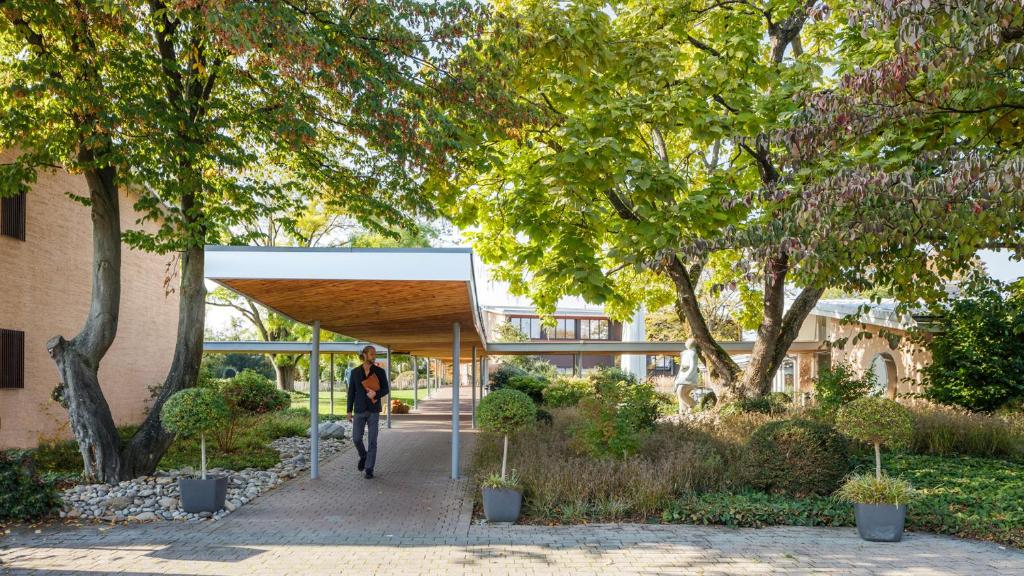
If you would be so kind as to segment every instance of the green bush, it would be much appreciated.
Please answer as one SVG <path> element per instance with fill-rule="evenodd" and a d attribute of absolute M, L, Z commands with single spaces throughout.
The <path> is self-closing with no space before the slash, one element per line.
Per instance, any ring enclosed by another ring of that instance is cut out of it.
<path fill-rule="evenodd" d="M 932 363 L 923 369 L 924 396 L 934 402 L 958 406 L 974 411 L 992 411 L 1007 403 L 1024 400 L 1024 279 L 1013 285 L 1005 297 L 998 286 L 971 286 L 966 297 L 956 300 L 943 314 L 943 331 L 934 335 L 929 345 L 932 355 Z"/>
<path fill-rule="evenodd" d="M 598 457 L 624 457 L 637 451 L 648 433 L 652 430 L 659 415 L 659 397 L 652 384 L 598 379 L 596 385 L 596 394 L 582 399 L 579 406 L 584 418 L 574 431 L 574 437 L 591 454 Z"/>
<path fill-rule="evenodd" d="M 60 507 L 61 499 L 53 483 L 42 479 L 37 472 L 30 456 L 20 450 L 7 453 L 0 452 L 0 522 L 11 521 L 27 521 L 39 519 L 53 513 Z"/>
<path fill-rule="evenodd" d="M 719 412 L 728 415 L 742 413 L 758 413 L 772 415 L 780 415 L 785 413 L 791 404 L 790 397 L 784 393 L 773 393 L 765 396 L 740 398 L 724 405 Z"/>
<path fill-rule="evenodd" d="M 590 373 L 589 378 L 595 390 L 602 386 L 611 385 L 616 385 L 621 382 L 631 385 L 639 383 L 636 376 L 631 373 L 624 371 L 616 366 L 609 366 L 607 367 L 599 367 Z"/>
<path fill-rule="evenodd" d="M 535 403 L 539 404 L 543 402 L 544 389 L 548 386 L 548 381 L 538 376 L 530 374 L 522 374 L 509 378 L 505 387 L 507 389 L 517 390 L 529 396 Z"/>
<path fill-rule="evenodd" d="M 262 375 L 252 370 L 245 370 L 236 376 L 223 382 L 220 386 L 220 390 L 233 417 L 263 414 L 282 410 L 290 406 L 291 400 L 288 393 L 277 389 L 274 383 Z"/>
<path fill-rule="evenodd" d="M 699 411 L 707 411 L 717 406 L 718 400 L 716 393 L 712 390 L 705 393 L 701 398 L 697 406 Z"/>
<path fill-rule="evenodd" d="M 876 462 L 876 475 L 880 480 L 881 476 L 880 446 L 884 445 L 891 448 L 908 447 L 913 436 L 913 426 L 911 414 L 908 409 L 891 399 L 870 396 L 855 400 L 842 407 L 837 414 L 836 425 L 847 436 L 874 446 Z"/>
<path fill-rule="evenodd" d="M 226 423 L 214 431 L 216 436 L 218 446 L 222 451 L 229 452 L 235 449 L 238 427 L 244 417 L 261 415 L 282 410 L 290 406 L 291 398 L 289 394 L 280 390 L 268 379 L 255 371 L 245 370 L 233 378 L 221 381 L 217 387 L 224 399 L 229 411 L 229 417 Z"/>
<path fill-rule="evenodd" d="M 572 407 L 577 405 L 582 398 L 595 393 L 594 387 L 589 379 L 570 377 L 559 377 L 546 388 L 543 393 L 543 400 L 545 405 L 552 408 Z"/>
<path fill-rule="evenodd" d="M 870 370 L 860 375 L 850 364 L 840 363 L 819 373 L 818 377 L 814 380 L 815 398 L 818 405 L 828 411 L 833 412 L 852 401 L 868 395 L 874 386 L 874 373 Z"/>
<path fill-rule="evenodd" d="M 847 442 L 835 429 L 824 423 L 798 419 L 768 422 L 757 429 L 751 436 L 743 457 L 743 467 L 751 487 L 773 493 L 780 493 L 797 496 L 814 495 L 828 495 L 834 492 L 850 469 L 850 463 Z"/>
<path fill-rule="evenodd" d="M 181 390 L 167 399 L 161 410 L 161 421 L 164 428 L 177 436 L 186 438 L 198 436 L 205 447 L 205 434 L 225 425 L 230 420 L 230 413 L 226 402 L 220 392 L 207 388 L 198 387 Z M 202 477 L 206 478 L 206 460 L 204 456 L 201 461 Z"/>
<path fill-rule="evenodd" d="M 537 421 L 537 410 L 536 403 L 521 391 L 510 389 L 501 389 L 493 392 L 485 396 L 481 401 L 477 411 L 479 425 L 484 430 L 499 433 L 504 436 L 501 476 L 503 480 L 508 478 L 506 473 L 508 450 L 508 435 L 528 426 Z"/>
<path fill-rule="evenodd" d="M 527 372 L 507 362 L 501 362 L 495 369 L 491 371 L 488 384 L 488 390 L 493 392 L 507 387 L 510 379 L 514 377 L 527 375 Z"/>

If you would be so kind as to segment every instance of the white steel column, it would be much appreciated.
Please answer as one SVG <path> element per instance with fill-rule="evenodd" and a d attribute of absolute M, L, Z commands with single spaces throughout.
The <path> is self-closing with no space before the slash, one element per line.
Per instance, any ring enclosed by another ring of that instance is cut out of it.
<path fill-rule="evenodd" d="M 471 402 L 471 427 L 475 429 L 476 421 L 477 384 L 477 350 L 476 346 L 472 346 L 471 363 L 471 375 L 470 380 L 472 401 Z"/>
<path fill-rule="evenodd" d="M 417 409 L 418 397 L 418 369 L 417 358 L 411 354 L 410 356 L 413 372 L 413 386 L 414 390 L 413 405 L 413 410 Z"/>
<path fill-rule="evenodd" d="M 486 356 L 481 355 L 478 361 L 479 374 L 479 378 L 478 382 L 473 385 L 479 385 L 479 396 L 482 401 L 484 393 L 484 383 L 486 376 L 486 371 L 485 366 L 486 360 Z"/>
<path fill-rule="evenodd" d="M 391 371 L 391 348 L 386 348 L 387 355 L 385 361 L 385 369 L 389 386 L 389 393 L 386 400 L 386 426 L 389 430 L 392 426 L 391 411 L 391 405 L 390 390 L 392 378 Z"/>
<path fill-rule="evenodd" d="M 334 406 L 334 400 L 335 378 L 335 370 L 334 353 L 329 353 L 330 369 L 330 413 L 332 417 L 335 413 Z"/>
<path fill-rule="evenodd" d="M 481 399 L 486 395 L 487 385 L 489 382 L 489 357 L 485 355 L 482 359 L 482 366 L 481 389 Z"/>
<path fill-rule="evenodd" d="M 461 325 L 457 322 L 453 322 L 453 343 L 452 356 L 453 360 L 452 393 L 452 410 L 451 479 L 459 479 L 459 464 L 460 453 L 459 438 L 459 419 L 460 415 L 459 406 L 459 372 L 458 367 L 460 359 L 461 335 Z"/>
<path fill-rule="evenodd" d="M 319 474 L 319 411 L 318 400 L 319 378 L 320 336 L 320 323 L 318 319 L 313 323 L 312 346 L 310 364 L 310 374 L 309 378 L 310 392 L 309 396 L 310 400 L 311 423 L 310 434 L 311 451 L 310 460 L 311 479 L 317 479 Z"/>

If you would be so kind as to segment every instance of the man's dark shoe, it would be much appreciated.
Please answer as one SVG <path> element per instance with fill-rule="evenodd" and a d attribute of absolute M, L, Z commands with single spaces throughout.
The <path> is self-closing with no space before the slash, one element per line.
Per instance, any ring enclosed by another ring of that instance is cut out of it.
<path fill-rule="evenodd" d="M 373 470 L 371 469 L 366 469 L 365 474 L 365 478 L 367 479 L 371 479 L 374 477 Z"/>
<path fill-rule="evenodd" d="M 358 471 L 363 471 L 365 468 L 366 457 L 364 456 L 359 458 L 357 466 Z"/>

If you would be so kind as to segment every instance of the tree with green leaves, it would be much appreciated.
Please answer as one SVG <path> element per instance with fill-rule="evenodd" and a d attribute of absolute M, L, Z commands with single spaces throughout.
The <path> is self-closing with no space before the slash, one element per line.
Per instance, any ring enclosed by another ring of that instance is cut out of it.
<path fill-rule="evenodd" d="M 443 196 L 457 222 L 475 229 L 471 236 L 480 254 L 516 292 L 530 295 L 542 311 L 551 313 L 559 297 L 571 293 L 605 305 L 620 318 L 644 301 L 651 310 L 671 302 L 696 340 L 713 383 L 739 396 L 764 394 L 808 314 L 829 285 L 855 291 L 874 285 L 887 287 L 906 301 L 939 297 L 945 280 L 967 266 L 977 249 L 1020 237 L 1019 193 L 1004 207 L 988 201 L 980 212 L 970 197 L 932 198 L 934 190 L 883 188 L 901 183 L 902 171 L 873 179 L 849 177 L 870 158 L 884 157 L 893 146 L 904 152 L 918 146 L 914 133 L 947 128 L 930 117 L 916 120 L 912 131 L 864 134 L 858 139 L 828 132 L 846 124 L 810 108 L 845 88 L 859 67 L 897 55 L 892 32 L 867 30 L 849 24 L 869 17 L 851 2 L 827 6 L 813 0 L 694 0 L 606 2 L 534 0 L 498 3 L 490 31 L 463 53 L 464 68 L 492 79 L 491 90 L 519 104 L 496 116 L 473 116 L 466 129 L 478 145 L 459 155 L 464 169 Z M 724 277 L 724 285 L 743 296 L 747 317 L 756 317 L 757 337 L 748 365 L 742 372 L 714 336 L 697 293 L 700 276 L 709 268 Z"/>
<path fill-rule="evenodd" d="M 1024 399 L 1024 278 L 1009 286 L 981 283 L 973 285 L 946 309 L 938 312 L 941 316 L 941 330 L 930 337 L 927 344 L 932 356 L 932 362 L 922 370 L 925 398 L 938 403 L 959 406 L 972 411 L 993 411 L 1007 404 L 1020 404 Z"/>
<path fill-rule="evenodd" d="M 152 472 L 174 437 L 160 425 L 160 407 L 176 391 L 195 385 L 201 361 L 206 290 L 203 283 L 204 245 L 209 242 L 246 243 L 247 237 L 229 237 L 229 229 L 301 198 L 318 197 L 344 211 L 361 213 L 363 226 L 382 229 L 411 220 L 413 214 L 431 209 L 420 189 L 426 170 L 443 165 L 454 135 L 436 104 L 439 98 L 454 100 L 464 93 L 446 86 L 445 60 L 472 30 L 476 7 L 459 0 L 429 4 L 412 1 L 355 3 L 343 10 L 328 0 L 269 2 L 100 1 L 0 0 L 0 148 L 17 147 L 21 155 L 0 169 L 0 195 L 26 192 L 39 168 L 56 167 L 84 175 L 90 195 L 85 199 L 93 224 L 93 288 L 90 313 L 81 331 L 73 338 L 54 337 L 49 347 L 60 373 L 62 393 L 89 477 L 112 482 Z M 145 421 L 131 439 L 122 445 L 98 380 L 98 367 L 116 335 L 119 313 L 122 239 L 134 247 L 177 256 L 174 272 L 180 304 L 177 342 L 171 368 Z M 127 187 L 136 192 L 135 209 L 156 226 L 121 231 L 118 190 Z"/>

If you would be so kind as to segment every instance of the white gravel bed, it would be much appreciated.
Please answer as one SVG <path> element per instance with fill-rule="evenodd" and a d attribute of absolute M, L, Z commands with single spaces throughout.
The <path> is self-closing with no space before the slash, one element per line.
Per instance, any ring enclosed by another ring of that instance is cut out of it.
<path fill-rule="evenodd" d="M 280 453 L 281 462 L 267 470 L 247 469 L 236 471 L 215 468 L 208 470 L 208 476 L 225 476 L 229 478 L 225 508 L 215 513 L 205 512 L 196 515 L 184 512 L 179 505 L 179 491 L 177 479 L 197 477 L 197 472 L 191 468 L 158 472 L 153 476 L 141 477 L 115 485 L 101 484 L 80 484 L 67 489 L 62 494 L 64 504 L 59 516 L 63 518 L 111 521 L 115 522 L 128 521 L 142 522 L 164 520 L 197 521 L 203 519 L 219 519 L 251 501 L 259 495 L 296 476 L 309 468 L 309 439 L 305 437 L 288 437 L 275 440 L 270 445 Z M 342 438 L 323 438 L 319 444 L 322 459 L 348 448 L 352 444 Z"/>

